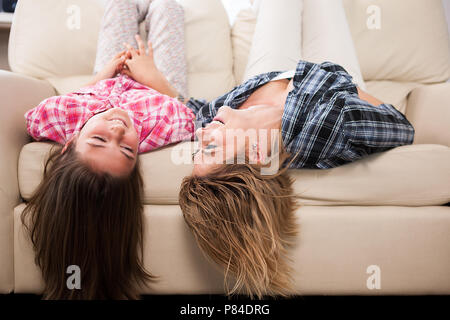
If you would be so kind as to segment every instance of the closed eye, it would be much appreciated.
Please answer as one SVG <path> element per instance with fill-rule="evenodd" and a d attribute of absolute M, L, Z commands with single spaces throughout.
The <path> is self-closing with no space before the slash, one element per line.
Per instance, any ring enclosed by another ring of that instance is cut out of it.
<path fill-rule="evenodd" d="M 106 140 L 100 137 L 96 136 L 95 136 L 92 138 L 99 140 L 103 142 L 106 142 Z"/>
<path fill-rule="evenodd" d="M 106 140 L 103 138 L 98 136 L 94 136 L 93 138 L 101 141 L 106 143 Z M 133 153 L 133 149 L 125 146 L 122 146 L 123 148 L 132 153 Z"/>
<path fill-rule="evenodd" d="M 203 153 L 206 154 L 213 154 L 215 150 L 217 147 L 217 145 L 211 144 L 207 145 L 203 150 Z"/>

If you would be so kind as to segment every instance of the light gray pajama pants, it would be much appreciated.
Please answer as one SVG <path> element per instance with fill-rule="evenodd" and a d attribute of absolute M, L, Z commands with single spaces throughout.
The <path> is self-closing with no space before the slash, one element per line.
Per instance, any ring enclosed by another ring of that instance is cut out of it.
<path fill-rule="evenodd" d="M 135 37 L 139 32 L 139 24 L 145 20 L 145 29 L 153 48 L 153 53 L 156 66 L 166 77 L 182 96 L 188 96 L 187 87 L 187 66 L 185 56 L 184 29 L 184 15 L 183 8 L 174 0 L 107 0 L 98 40 L 97 51 L 94 73 L 102 69 L 117 53 L 126 49 L 123 44 L 125 42 L 137 48 Z"/>

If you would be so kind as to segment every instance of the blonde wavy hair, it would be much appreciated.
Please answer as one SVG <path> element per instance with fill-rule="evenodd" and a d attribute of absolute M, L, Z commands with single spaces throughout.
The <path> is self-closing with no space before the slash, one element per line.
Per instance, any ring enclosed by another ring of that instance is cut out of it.
<path fill-rule="evenodd" d="M 292 245 L 297 232 L 297 225 L 294 213 L 297 209 L 296 198 L 292 189 L 292 180 L 284 169 L 271 176 L 262 175 L 260 166 L 248 164 L 230 164 L 220 166 L 206 176 L 187 176 L 182 182 L 179 197 L 179 202 L 185 221 L 193 233 L 200 248 L 204 254 L 225 270 L 225 286 L 228 296 L 237 293 L 259 298 L 268 295 L 289 296 L 292 292 L 292 271 L 286 250 Z M 231 289 L 227 284 L 230 273 L 235 281 Z M 286 159 L 288 155 L 283 155 L 282 160 Z"/>

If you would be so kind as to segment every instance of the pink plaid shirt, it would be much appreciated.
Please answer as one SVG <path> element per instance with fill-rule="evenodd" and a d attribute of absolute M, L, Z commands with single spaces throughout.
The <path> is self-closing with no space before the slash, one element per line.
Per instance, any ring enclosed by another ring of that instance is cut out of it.
<path fill-rule="evenodd" d="M 28 111 L 25 115 L 28 133 L 37 141 L 50 140 L 63 144 L 80 131 L 84 124 L 94 115 L 114 107 L 120 108 L 126 111 L 132 121 L 140 139 L 138 152 L 142 153 L 150 151 L 165 145 L 193 138 L 195 115 L 190 109 L 177 100 L 156 91 L 139 83 L 124 75 L 120 75 L 114 78 L 103 80 L 94 85 L 85 87 L 66 95 L 51 97 L 43 101 L 36 107 Z"/>

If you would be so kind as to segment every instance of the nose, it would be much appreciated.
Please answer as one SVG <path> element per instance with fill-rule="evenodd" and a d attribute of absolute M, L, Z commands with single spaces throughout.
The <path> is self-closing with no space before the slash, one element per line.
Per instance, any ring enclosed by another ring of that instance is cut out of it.
<path fill-rule="evenodd" d="M 114 124 L 110 126 L 110 131 L 113 133 L 118 137 L 122 137 L 125 133 L 125 127 L 122 125 L 116 124 Z"/>
<path fill-rule="evenodd" d="M 206 137 L 205 134 L 205 128 L 198 128 L 195 133 L 195 135 L 196 135 L 199 142 L 203 145 L 206 142 L 204 141 Z"/>

